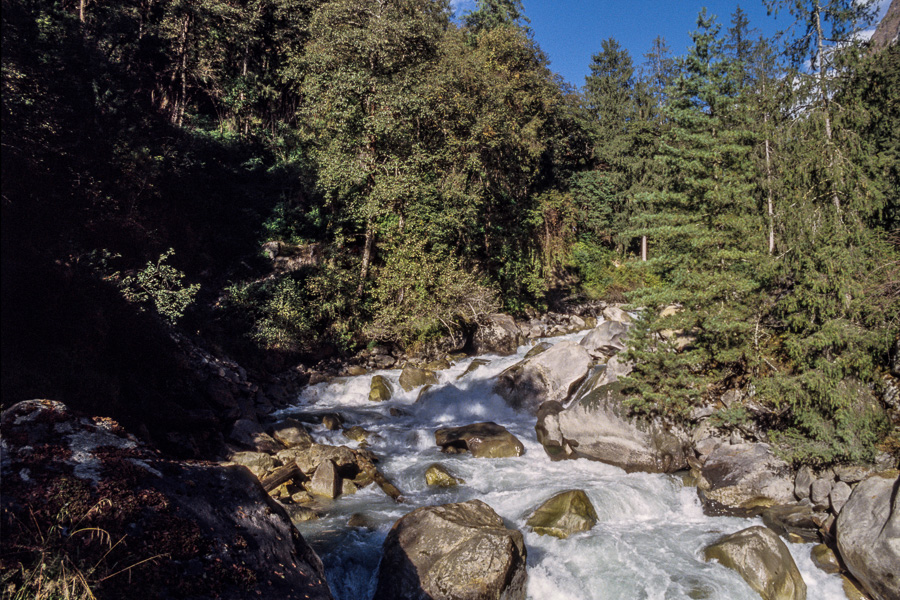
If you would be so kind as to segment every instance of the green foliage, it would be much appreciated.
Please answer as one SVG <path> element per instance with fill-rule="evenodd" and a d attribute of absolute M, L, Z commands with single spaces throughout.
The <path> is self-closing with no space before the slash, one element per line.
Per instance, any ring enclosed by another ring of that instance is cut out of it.
<path fill-rule="evenodd" d="M 170 248 L 155 261 L 149 261 L 145 268 L 133 274 L 122 277 L 119 283 L 123 296 L 130 302 L 145 305 L 152 302 L 157 313 L 173 324 L 184 315 L 184 311 L 193 301 L 200 288 L 200 284 L 183 285 L 185 274 L 165 262 L 174 254 L 174 249 Z"/>

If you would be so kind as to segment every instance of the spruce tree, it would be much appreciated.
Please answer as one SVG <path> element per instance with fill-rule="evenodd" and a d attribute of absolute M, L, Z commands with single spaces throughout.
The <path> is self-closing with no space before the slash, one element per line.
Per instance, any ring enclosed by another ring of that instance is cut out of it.
<path fill-rule="evenodd" d="M 665 188 L 645 195 L 651 211 L 642 216 L 642 229 L 657 245 L 648 267 L 665 282 L 660 286 L 641 290 L 633 296 L 634 304 L 646 309 L 629 355 L 637 365 L 626 389 L 636 409 L 683 417 L 691 406 L 745 377 L 753 358 L 749 340 L 756 320 L 754 296 L 758 293 L 757 267 L 764 244 L 758 233 L 761 223 L 756 204 L 750 152 L 754 142 L 738 103 L 739 82 L 723 50 L 723 41 L 718 37 L 719 27 L 703 10 L 698 19 L 698 29 L 692 36 L 694 44 L 680 64 L 681 74 L 671 87 L 666 115 L 673 129 L 666 135 L 657 160 L 665 175 Z M 664 317 L 657 316 L 660 308 L 675 305 Z"/>

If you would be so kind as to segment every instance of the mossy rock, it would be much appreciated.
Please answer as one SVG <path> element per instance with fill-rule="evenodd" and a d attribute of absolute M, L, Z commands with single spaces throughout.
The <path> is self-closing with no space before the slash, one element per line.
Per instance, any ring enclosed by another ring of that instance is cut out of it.
<path fill-rule="evenodd" d="M 426 471 L 425 476 L 426 484 L 430 486 L 445 487 L 453 487 L 466 482 L 455 476 L 440 464 L 432 464 Z"/>
<path fill-rule="evenodd" d="M 490 363 L 490 361 L 486 359 L 475 358 L 469 365 L 464 372 L 457 377 L 458 380 L 473 372 L 481 367 L 486 365 Z"/>
<path fill-rule="evenodd" d="M 541 505 L 528 519 L 526 523 L 534 532 L 543 535 L 549 535 L 564 539 L 577 532 L 590 530 L 597 522 L 598 518 L 595 510 L 586 493 L 581 490 L 569 490 L 557 494 Z"/>
<path fill-rule="evenodd" d="M 383 402 L 391 399 L 393 392 L 391 385 L 385 377 L 380 375 L 374 375 L 371 381 L 369 396 L 369 400 L 375 402 Z"/>

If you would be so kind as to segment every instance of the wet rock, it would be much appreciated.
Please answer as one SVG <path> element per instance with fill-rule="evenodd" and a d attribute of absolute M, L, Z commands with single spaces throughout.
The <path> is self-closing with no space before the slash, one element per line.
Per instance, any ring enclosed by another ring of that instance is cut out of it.
<path fill-rule="evenodd" d="M 736 514 L 740 515 L 757 514 L 767 507 L 789 504 L 794 500 L 794 485 L 790 467 L 783 461 L 775 457 L 768 445 L 760 443 L 747 443 L 736 445 L 723 444 L 711 453 L 701 471 L 703 479 L 699 487 L 705 510 L 713 514 Z"/>
<path fill-rule="evenodd" d="M 346 479 L 341 479 L 341 485 L 340 496 L 346 496 L 355 494 L 359 491 L 359 487 L 353 481 Z"/>
<path fill-rule="evenodd" d="M 78 554 L 86 563 L 100 565 L 91 576 L 113 575 L 113 570 L 153 557 L 152 568 L 131 568 L 128 574 L 103 581 L 104 598 L 230 598 L 236 600 L 264 597 L 319 600 L 332 599 L 321 562 L 294 527 L 284 508 L 265 494 L 258 481 L 244 466 L 170 460 L 144 446 L 110 419 L 77 417 L 59 402 L 29 401 L 14 405 L 0 415 L 3 494 L 0 498 L 0 523 L 4 542 L 29 535 L 22 527 L 37 527 L 46 532 L 62 510 L 105 533 L 107 539 L 128 541 L 117 546 L 114 558 L 106 558 L 110 548 L 99 536 L 78 538 Z M 199 572 L 212 575 L 207 578 L 198 577 Z M 276 575 L 272 565 L 281 564 Z"/>
<path fill-rule="evenodd" d="M 775 533 L 764 527 L 756 526 L 738 532 L 721 539 L 704 550 L 705 560 L 717 560 L 720 564 L 737 571 L 764 600 L 806 600 L 806 586 L 786 546 Z"/>
<path fill-rule="evenodd" d="M 826 517 L 821 513 L 815 513 L 810 505 L 800 505 L 794 504 L 790 505 L 775 506 L 764 509 L 761 514 L 764 524 L 778 534 L 784 537 L 791 535 L 805 543 L 816 543 L 820 541 L 819 528 Z"/>
<path fill-rule="evenodd" d="M 271 455 L 257 452 L 246 451 L 244 452 L 236 452 L 229 455 L 228 460 L 233 463 L 247 467 L 258 479 L 262 479 L 267 472 L 275 468 L 276 464 Z"/>
<path fill-rule="evenodd" d="M 272 437 L 286 448 L 301 447 L 307 447 L 313 443 L 313 440 L 303 424 L 296 420 L 288 418 L 281 421 L 270 427 L 269 431 Z"/>
<path fill-rule="evenodd" d="M 376 528 L 374 523 L 367 515 L 360 513 L 354 513 L 349 517 L 347 524 L 348 527 L 372 530 Z"/>
<path fill-rule="evenodd" d="M 438 379 L 437 374 L 432 371 L 418 368 L 408 365 L 402 371 L 399 380 L 399 384 L 404 391 L 408 392 L 418 387 L 426 385 L 433 385 L 438 383 Z"/>
<path fill-rule="evenodd" d="M 825 544 L 818 544 L 811 549 L 811 559 L 815 566 L 827 573 L 832 574 L 839 573 L 842 569 L 839 561 L 834 551 Z"/>
<path fill-rule="evenodd" d="M 326 414 L 322 416 L 322 423 L 325 428 L 332 431 L 336 431 L 341 429 L 343 425 L 344 420 L 340 415 L 334 414 Z"/>
<path fill-rule="evenodd" d="M 536 427 L 537 437 L 550 457 L 554 460 L 584 458 L 618 466 L 629 472 L 674 472 L 688 467 L 686 448 L 690 447 L 686 440 L 654 420 L 634 416 L 624 404 L 620 382 L 595 388 L 565 409 L 558 403 L 546 403 L 539 412 Z"/>
<path fill-rule="evenodd" d="M 897 470 L 874 474 L 858 484 L 838 516 L 836 525 L 837 543 L 840 555 L 850 572 L 876 600 L 894 600 L 900 597 L 900 481 Z"/>
<path fill-rule="evenodd" d="M 371 432 L 366 430 L 360 426 L 353 426 L 342 431 L 342 435 L 348 439 L 360 443 L 367 442 L 368 438 L 373 434 Z"/>
<path fill-rule="evenodd" d="M 243 447 L 251 449 L 258 452 L 274 454 L 284 447 L 267 434 L 259 424 L 248 419 L 239 419 L 234 424 L 227 438 Z"/>
<path fill-rule="evenodd" d="M 420 508 L 411 512 L 396 522 L 385 540 L 374 600 L 448 600 L 455 599 L 488 600 L 524 600 L 526 596 L 526 550 L 521 532 L 507 528 L 500 517 L 486 504 L 477 500 L 462 503 Z"/>
<path fill-rule="evenodd" d="M 393 392 L 392 388 L 388 380 L 384 376 L 376 375 L 372 377 L 368 399 L 374 402 L 383 402 L 391 399 Z"/>
<path fill-rule="evenodd" d="M 340 494 L 342 480 L 333 461 L 329 460 L 323 460 L 317 467 L 310 481 L 307 485 L 307 490 L 314 496 L 318 496 L 333 499 L 337 498 Z"/>
<path fill-rule="evenodd" d="M 829 500 L 832 511 L 837 516 L 851 495 L 852 490 L 848 484 L 842 481 L 838 481 L 833 487 L 829 495 Z"/>
<path fill-rule="evenodd" d="M 472 354 L 489 354 L 510 355 L 516 353 L 518 347 L 524 343 L 525 336 L 511 316 L 502 314 L 493 314 L 480 323 L 473 336 L 471 346 Z"/>
<path fill-rule="evenodd" d="M 476 358 L 472 360 L 472 361 L 463 373 L 458 376 L 457 379 L 461 379 L 465 376 L 490 363 L 490 361 L 485 359 Z"/>
<path fill-rule="evenodd" d="M 465 482 L 448 471 L 446 468 L 439 464 L 432 464 L 427 469 L 425 475 L 426 484 L 430 486 L 445 487 L 454 487 Z"/>
<path fill-rule="evenodd" d="M 432 361 L 422 365 L 422 370 L 433 371 L 439 371 L 448 369 L 452 366 L 450 361 L 446 358 Z"/>
<path fill-rule="evenodd" d="M 543 535 L 549 535 L 564 539 L 577 532 L 590 530 L 597 522 L 598 518 L 595 510 L 586 493 L 582 490 L 569 490 L 555 495 L 540 506 L 526 521 L 526 525 L 536 533 Z"/>
<path fill-rule="evenodd" d="M 605 321 L 589 333 L 581 340 L 580 345 L 586 349 L 592 356 L 608 356 L 625 349 L 625 345 L 629 328 L 628 324 L 618 321 Z"/>
<path fill-rule="evenodd" d="M 518 363 L 500 374 L 493 390 L 515 409 L 536 413 L 541 404 L 548 401 L 565 402 L 574 392 L 587 375 L 591 361 L 590 356 L 584 348 L 572 341 L 564 341 L 541 353 Z"/>
<path fill-rule="evenodd" d="M 440 429 L 435 432 L 436 443 L 443 452 L 455 453 L 469 451 L 475 458 L 491 458 L 514 457 L 523 455 L 525 451 L 524 444 L 505 428 L 493 422 L 484 422 L 458 427 Z"/>
<path fill-rule="evenodd" d="M 534 345 L 525 355 L 524 358 L 525 359 L 531 358 L 540 354 L 553 347 L 554 344 L 550 342 L 545 341 Z"/>

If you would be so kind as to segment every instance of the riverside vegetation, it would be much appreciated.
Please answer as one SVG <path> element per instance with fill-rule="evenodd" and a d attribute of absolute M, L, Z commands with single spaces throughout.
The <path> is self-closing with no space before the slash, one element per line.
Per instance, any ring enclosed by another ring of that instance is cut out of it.
<path fill-rule="evenodd" d="M 168 452 L 201 456 L 219 448 L 222 428 L 249 413 L 239 394 L 274 397 L 295 366 L 392 347 L 411 353 L 463 349 L 477 325 L 499 310 L 523 317 L 593 299 L 627 301 L 639 314 L 625 355 L 635 368 L 620 384 L 631 411 L 676 425 L 712 405 L 714 422 L 727 431 L 762 431 L 785 461 L 817 468 L 899 452 L 900 438 L 884 404 L 896 404 L 900 322 L 900 48 L 890 30 L 865 44 L 855 33 L 872 22 L 873 3 L 847 0 L 766 0 L 770 9 L 790 16 L 795 32 L 777 40 L 758 37 L 740 8 L 724 22 L 703 11 L 686 54 L 675 57 L 661 37 L 639 62 L 613 39 L 602 42 L 582 90 L 561 82 L 534 40 L 519 0 L 480 0 L 473 11 L 456 17 L 441 0 L 220 0 L 105 3 L 3 0 L 2 407 L 30 398 L 57 398 L 88 414 L 112 416 Z M 210 383 L 209 368 L 226 380 L 224 391 Z M 187 425 L 207 428 L 203 437 L 185 435 Z"/>

